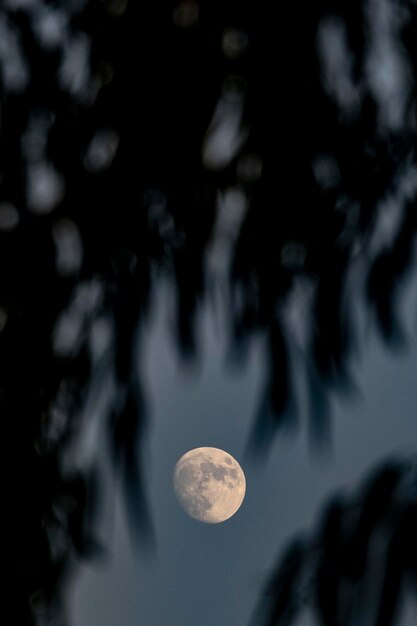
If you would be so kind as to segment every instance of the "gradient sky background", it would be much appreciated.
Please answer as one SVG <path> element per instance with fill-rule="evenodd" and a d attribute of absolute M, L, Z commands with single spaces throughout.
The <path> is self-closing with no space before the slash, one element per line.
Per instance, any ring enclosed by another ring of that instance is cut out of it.
<path fill-rule="evenodd" d="M 212 314 L 207 311 L 201 325 L 202 361 L 197 372 L 180 366 L 169 330 L 169 298 L 161 291 L 154 308 L 143 359 L 147 382 L 150 419 L 146 481 L 157 542 L 156 555 L 148 557 L 131 545 L 118 490 L 107 471 L 107 497 L 101 517 L 101 535 L 109 547 L 109 557 L 101 563 L 82 566 L 72 589 L 69 609 L 72 626 L 247 626 L 263 586 L 273 565 L 288 542 L 298 531 L 314 531 L 323 503 L 340 488 L 354 493 L 361 485 L 369 470 L 388 456 L 411 453 L 417 449 L 417 431 L 415 409 L 417 402 L 417 346 L 411 335 L 409 349 L 399 354 L 389 353 L 374 333 L 370 333 L 353 374 L 361 391 L 354 400 L 332 403 L 333 450 L 324 456 L 312 455 L 304 423 L 295 437 L 278 433 L 268 457 L 258 465 L 245 456 L 245 446 L 263 374 L 260 346 L 254 347 L 246 368 L 232 371 L 225 368 L 225 342 Z M 172 487 L 172 472 L 177 459 L 188 449 L 205 445 L 223 448 L 236 457 L 245 471 L 247 483 L 246 499 L 238 513 L 224 524 L 211 525 L 197 522 L 188 517 L 177 504 Z M 407 326 L 411 333 L 416 311 L 414 281 L 405 304 Z M 414 600 L 408 600 L 400 626 L 414 626 L 417 607 Z M 306 614 L 297 624 L 309 626 L 311 618 Z M 105 453 L 102 445 L 103 465 L 106 474 Z"/>

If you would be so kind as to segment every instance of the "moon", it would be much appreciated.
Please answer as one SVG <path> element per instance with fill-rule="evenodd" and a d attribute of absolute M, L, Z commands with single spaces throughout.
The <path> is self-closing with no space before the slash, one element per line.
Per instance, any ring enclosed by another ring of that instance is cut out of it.
<path fill-rule="evenodd" d="M 241 506 L 246 493 L 246 482 L 244 473 L 238 462 L 228 453 L 220 449 L 211 447 L 199 447 L 189 451 L 182 456 L 176 464 L 173 479 L 174 490 L 180 504 L 188 515 L 199 521 L 212 524 L 223 522 L 233 516 Z"/>

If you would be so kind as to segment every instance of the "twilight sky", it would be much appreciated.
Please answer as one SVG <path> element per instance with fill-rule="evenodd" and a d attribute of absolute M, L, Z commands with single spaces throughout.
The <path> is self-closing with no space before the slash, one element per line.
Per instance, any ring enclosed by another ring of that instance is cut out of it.
<path fill-rule="evenodd" d="M 180 366 L 169 331 L 169 298 L 161 292 L 154 306 L 154 314 L 143 359 L 147 383 L 150 414 L 146 481 L 155 531 L 157 547 L 155 556 L 148 556 L 131 545 L 118 491 L 106 467 L 103 451 L 103 465 L 107 478 L 107 495 L 101 518 L 101 535 L 109 547 L 109 555 L 101 564 L 82 565 L 71 593 L 70 612 L 71 626 L 222 626 L 248 626 L 260 592 L 272 566 L 289 540 L 300 531 L 311 532 L 316 525 L 321 506 L 338 488 L 353 492 L 359 488 L 369 470 L 386 456 L 411 453 L 417 448 L 416 407 L 417 345 L 411 338 L 408 352 L 395 355 L 389 354 L 375 335 L 370 335 L 354 374 L 361 391 L 354 400 L 341 403 L 335 400 L 332 406 L 333 450 L 323 457 L 311 453 L 303 426 L 296 436 L 277 435 L 268 458 L 257 464 L 245 455 L 245 445 L 263 373 L 260 348 L 255 345 L 246 368 L 232 371 L 224 367 L 224 342 L 212 315 L 207 311 L 201 325 L 203 357 L 197 372 Z M 200 523 L 188 517 L 177 503 L 172 487 L 172 474 L 176 461 L 187 450 L 199 446 L 221 447 L 237 458 L 245 471 L 247 483 L 246 499 L 237 514 L 225 523 L 214 525 Z M 413 612 L 417 607 L 409 600 L 400 626 L 413 626 Z M 405 304 L 407 311 L 416 311 L 412 293 Z M 314 622 L 306 614 L 298 625 L 308 626 Z M 408 318 L 409 329 L 415 320 L 412 313 Z"/>

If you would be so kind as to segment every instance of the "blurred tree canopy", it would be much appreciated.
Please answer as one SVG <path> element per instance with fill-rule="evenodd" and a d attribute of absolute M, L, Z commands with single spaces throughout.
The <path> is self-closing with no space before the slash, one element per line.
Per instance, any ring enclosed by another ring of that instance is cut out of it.
<path fill-rule="evenodd" d="M 140 483 L 143 434 L 147 424 L 146 399 L 140 376 L 140 347 L 152 294 L 161 276 L 171 281 L 177 346 L 186 359 L 198 352 L 197 319 L 203 305 L 213 298 L 227 314 L 231 359 L 244 360 L 253 337 L 262 339 L 268 371 L 254 424 L 252 446 L 264 445 L 279 426 L 297 420 L 294 363 L 309 392 L 309 423 L 313 440 L 321 442 L 330 429 L 329 394 L 352 389 L 351 354 L 359 346 L 358 311 L 364 304 L 389 346 L 405 341 L 396 304 L 405 276 L 412 266 L 417 220 L 416 108 L 417 16 L 415 0 L 350 0 L 284 3 L 277 10 L 264 0 L 253 2 L 186 0 L 144 4 L 121 0 L 4 0 L 0 9 L 0 402 L 4 427 L 7 517 L 6 552 L 11 564 L 7 596 L 15 608 L 17 623 L 59 623 L 54 607 L 60 583 L 74 562 L 73 555 L 94 553 L 90 505 L 96 482 L 94 464 L 74 465 L 71 452 L 90 423 L 91 405 L 107 424 L 113 457 L 124 478 L 127 505 L 139 513 L 142 536 L 150 538 L 151 528 Z"/>
<path fill-rule="evenodd" d="M 310 537 L 297 537 L 288 545 L 266 587 L 254 616 L 253 626 L 268 625 L 273 626 L 295 624 L 300 615 L 308 610 L 319 626 L 330 626 L 364 624 L 372 626 L 394 626 L 402 616 L 401 611 L 405 599 L 416 593 L 417 573 L 417 546 L 415 533 L 417 509 L 415 459 L 399 460 L 391 459 L 376 469 L 357 496 L 338 494 L 327 503 L 317 529 Z"/>

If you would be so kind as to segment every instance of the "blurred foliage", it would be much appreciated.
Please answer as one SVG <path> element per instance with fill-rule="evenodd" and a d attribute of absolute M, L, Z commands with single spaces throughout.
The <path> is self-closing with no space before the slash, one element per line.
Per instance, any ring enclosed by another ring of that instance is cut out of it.
<path fill-rule="evenodd" d="M 134 3 L 126 0 L 4 0 L 0 9 L 0 402 L 6 446 L 8 550 L 11 559 L 10 598 L 17 610 L 16 623 L 58 623 L 58 614 L 49 615 L 61 581 L 75 554 L 92 552 L 90 512 L 95 456 L 82 464 L 74 458 L 95 418 L 106 424 L 113 458 L 124 478 L 126 503 L 139 523 L 144 543 L 151 540 L 151 527 L 141 483 L 141 449 L 147 424 L 146 395 L 142 387 L 140 351 L 153 289 L 162 275 L 173 283 L 177 346 L 185 358 L 192 358 L 198 349 L 196 318 L 210 294 L 220 297 L 228 316 L 231 358 L 243 360 L 253 337 L 263 339 L 267 375 L 254 424 L 252 443 L 265 445 L 280 424 L 293 422 L 298 414 L 294 380 L 302 377 L 310 394 L 309 415 L 312 437 L 321 442 L 330 429 L 329 393 L 351 389 L 351 355 L 359 340 L 356 316 L 364 300 L 387 344 L 398 345 L 404 338 L 397 311 L 403 278 L 412 265 L 416 225 L 416 8 L 414 0 L 385 0 L 284 3 L 276 15 L 268 2 L 196 1 Z"/>
<path fill-rule="evenodd" d="M 300 615 L 309 610 L 315 624 L 322 626 L 365 624 L 371 626 L 392 626 L 398 622 L 405 599 L 415 594 L 417 579 L 417 546 L 415 533 L 417 509 L 417 480 L 415 459 L 387 461 L 374 471 L 356 496 L 340 494 L 332 498 L 324 508 L 324 512 L 316 530 L 310 537 L 299 537 L 290 542 L 265 588 L 253 621 L 254 626 L 296 624 Z"/>

